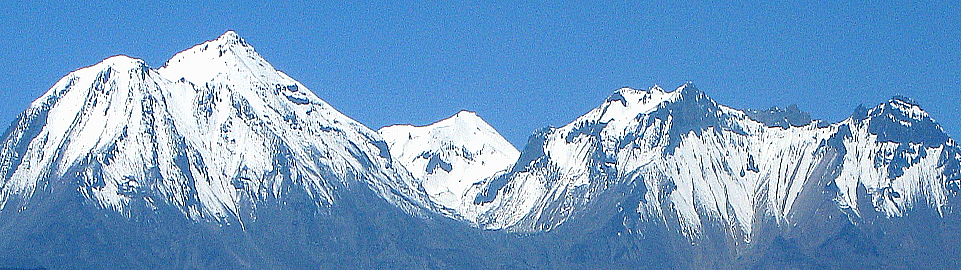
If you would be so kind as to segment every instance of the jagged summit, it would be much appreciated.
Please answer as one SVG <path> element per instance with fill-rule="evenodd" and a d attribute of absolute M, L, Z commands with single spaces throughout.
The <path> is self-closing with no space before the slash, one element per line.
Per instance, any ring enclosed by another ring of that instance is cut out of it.
<path fill-rule="evenodd" d="M 782 128 L 799 127 L 807 125 L 814 121 L 808 113 L 800 110 L 795 103 L 784 108 L 776 107 L 777 106 L 764 110 L 755 110 L 749 109 L 744 111 L 747 116 L 770 127 L 780 127 Z"/>
<path fill-rule="evenodd" d="M 883 105 L 883 110 L 887 110 L 889 111 L 893 109 L 898 111 L 901 114 L 915 120 L 920 120 L 931 117 L 924 111 L 917 102 L 912 99 L 902 96 L 896 95 Z"/>
<path fill-rule="evenodd" d="M 655 84 L 649 88 L 649 91 L 655 92 L 665 92 L 665 90 L 663 88 L 656 84 Z"/>
<path fill-rule="evenodd" d="M 635 115 L 650 111 L 661 109 L 671 110 L 678 109 L 683 109 L 691 106 L 682 104 L 690 104 L 699 109 L 703 109 L 706 107 L 716 106 L 716 102 L 708 96 L 702 91 L 696 88 L 692 82 L 687 82 L 669 93 L 656 84 L 647 90 L 640 90 L 624 87 L 617 90 L 609 96 L 606 102 L 609 103 L 615 101 L 619 102 L 622 107 L 628 108 L 627 113 Z M 601 107 L 610 106 L 608 104 Z"/>
<path fill-rule="evenodd" d="M 701 91 L 695 86 L 694 82 L 690 81 L 688 81 L 683 84 L 677 88 L 676 89 L 675 91 L 681 91 L 682 93 L 686 91 L 691 91 L 694 93 L 700 93 Z"/>
<path fill-rule="evenodd" d="M 763 220 L 789 224 L 798 222 L 810 213 L 815 194 L 832 194 L 824 200 L 837 204 L 838 209 L 849 209 L 853 219 L 874 211 L 885 216 L 899 216 L 912 207 L 942 211 L 948 194 L 947 183 L 956 178 L 960 156 L 939 130 L 928 125 L 928 116 L 910 103 L 897 98 L 865 113 L 865 118 L 812 126 L 810 117 L 793 106 L 761 112 L 741 111 L 718 104 L 689 82 L 670 92 L 624 88 L 615 91 L 602 105 L 562 127 L 545 129 L 534 135 L 511 171 L 477 185 L 468 192 L 479 211 L 476 222 L 486 228 L 526 231 L 549 231 L 576 215 L 596 215 L 581 211 L 597 201 L 621 200 L 623 223 L 640 214 L 640 220 L 666 222 L 694 241 L 704 236 L 707 224 L 720 221 L 728 226 L 727 234 L 740 241 L 751 242 Z M 923 121 L 903 121 L 890 112 L 920 117 Z M 857 206 L 867 199 L 869 206 Z"/>
<path fill-rule="evenodd" d="M 708 101 L 711 103 L 716 103 L 708 95 L 696 87 L 693 82 L 687 82 L 670 92 L 675 95 L 672 99 L 673 102 L 695 102 Z"/>
<path fill-rule="evenodd" d="M 897 101 L 907 103 L 911 105 L 919 105 L 915 100 L 909 97 L 902 95 L 898 94 L 891 97 L 888 101 L 889 102 L 895 102 Z"/>
<path fill-rule="evenodd" d="M 858 123 L 867 123 L 869 133 L 877 135 L 879 141 L 885 141 L 903 143 L 918 143 L 928 147 L 944 144 L 951 141 L 947 134 L 939 124 L 912 99 L 901 96 L 895 96 L 869 110 L 860 105 L 850 119 Z"/>

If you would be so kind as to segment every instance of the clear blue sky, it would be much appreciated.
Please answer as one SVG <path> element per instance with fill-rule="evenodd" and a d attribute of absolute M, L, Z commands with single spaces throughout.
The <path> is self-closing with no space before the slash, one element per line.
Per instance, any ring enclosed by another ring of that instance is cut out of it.
<path fill-rule="evenodd" d="M 693 1 L 689 3 L 640 3 L 596 1 L 557 3 L 474 2 L 385 4 L 381 3 L 334 4 L 302 2 L 193 1 L 166 5 L 150 0 L 131 5 L 89 1 L 65 4 L 5 1 L 0 11 L 0 121 L 5 126 L 32 101 L 68 72 L 120 53 L 143 59 L 156 68 L 174 54 L 233 28 L 270 62 L 303 83 L 342 112 L 374 129 L 394 123 L 428 124 L 464 109 L 476 111 L 519 148 L 534 129 L 550 125 L 563 125 L 601 103 L 605 97 L 619 87 L 646 88 L 656 83 L 669 90 L 690 80 L 720 103 L 739 108 L 763 108 L 794 103 L 815 117 L 835 121 L 846 118 L 858 104 L 873 106 L 899 93 L 917 100 L 954 138 L 961 134 L 961 6 L 955 1 L 874 1 L 867 3 L 720 3 Z"/>

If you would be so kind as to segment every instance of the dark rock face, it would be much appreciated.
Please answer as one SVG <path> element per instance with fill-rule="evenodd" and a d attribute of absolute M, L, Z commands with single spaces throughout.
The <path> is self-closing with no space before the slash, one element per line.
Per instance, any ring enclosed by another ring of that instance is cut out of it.
<path fill-rule="evenodd" d="M 751 119 L 765 124 L 770 127 L 779 127 L 783 128 L 798 127 L 804 126 L 810 124 L 813 120 L 809 114 L 798 109 L 797 105 L 793 104 L 784 109 L 775 107 L 765 110 L 745 110 L 745 112 Z"/>
<path fill-rule="evenodd" d="M 714 130 L 729 130 L 739 134 L 744 134 L 743 128 L 733 121 L 733 116 L 723 113 L 717 103 L 703 92 L 690 83 L 684 85 L 676 91 L 680 91 L 680 100 L 672 102 L 666 102 L 660 105 L 657 110 L 651 113 L 650 117 L 665 121 L 670 120 L 671 124 L 667 131 L 670 140 L 665 152 L 670 155 L 681 141 L 681 137 L 693 131 L 698 137 L 711 126 Z"/>
<path fill-rule="evenodd" d="M 912 100 L 902 97 L 894 97 L 888 102 L 867 112 L 868 123 L 870 132 L 878 136 L 878 141 L 886 141 L 902 143 L 917 143 L 929 147 L 940 145 L 946 143 L 949 139 L 947 135 L 934 120 L 921 110 Z"/>

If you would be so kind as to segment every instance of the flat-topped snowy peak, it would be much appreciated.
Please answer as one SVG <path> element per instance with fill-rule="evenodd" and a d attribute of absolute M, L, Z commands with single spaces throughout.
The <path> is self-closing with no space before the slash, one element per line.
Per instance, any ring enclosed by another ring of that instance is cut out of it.
<path fill-rule="evenodd" d="M 191 219 L 233 222 L 254 219 L 259 204 L 283 205 L 293 198 L 310 201 L 317 210 L 337 202 L 342 192 L 353 189 L 369 189 L 397 206 L 414 213 L 430 204 L 422 189 L 390 155 L 384 142 L 376 132 L 333 109 L 301 84 L 274 69 L 234 32 L 229 31 L 222 36 L 177 54 L 162 69 L 150 69 L 140 60 L 124 56 L 111 57 L 95 65 L 71 72 L 31 105 L 5 133 L 0 150 L 0 213 L 26 205 L 35 195 L 67 190 L 103 208 L 112 209 L 129 216 L 146 215 L 158 209 L 172 208 Z"/>
<path fill-rule="evenodd" d="M 518 150 L 505 139 L 492 127 L 473 112 L 461 111 L 453 116 L 426 126 L 396 125 L 381 128 L 379 132 L 387 142 L 392 156 L 406 167 L 416 179 L 421 180 L 425 189 L 434 201 L 449 208 L 457 210 L 461 208 L 467 188 L 513 165 L 519 154 Z"/>

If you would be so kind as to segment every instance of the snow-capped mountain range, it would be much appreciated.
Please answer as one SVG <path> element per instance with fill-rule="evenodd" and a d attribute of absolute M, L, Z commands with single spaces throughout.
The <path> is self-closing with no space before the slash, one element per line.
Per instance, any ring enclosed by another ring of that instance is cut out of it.
<path fill-rule="evenodd" d="M 860 108 L 849 119 L 832 124 L 812 119 L 795 108 L 760 111 L 741 111 L 718 104 L 691 84 L 686 84 L 670 93 L 656 86 L 648 90 L 619 89 L 599 107 L 565 126 L 540 130 L 533 136 L 517 162 L 511 165 L 500 164 L 471 174 L 470 186 L 456 203 L 449 195 L 437 200 L 448 206 L 455 205 L 461 217 L 484 228 L 526 232 L 547 231 L 558 226 L 613 185 L 624 182 L 636 183 L 639 189 L 629 192 L 641 200 L 635 205 L 619 205 L 623 210 L 637 213 L 638 222 L 676 219 L 683 233 L 692 239 L 697 238 L 704 222 L 722 222 L 735 238 L 749 242 L 757 222 L 770 219 L 787 225 L 809 218 L 804 200 L 812 194 L 828 193 L 839 208 L 855 223 L 864 211 L 877 211 L 889 217 L 898 217 L 917 207 L 927 207 L 940 212 L 949 210 L 948 199 L 956 195 L 961 178 L 958 170 L 961 153 L 956 145 L 933 120 L 910 99 L 897 97 L 870 110 Z M 432 153 L 446 149 L 459 150 L 467 146 L 444 136 L 434 136 L 426 142 L 400 143 L 424 137 L 385 128 L 380 131 L 391 144 L 391 152 L 409 168 L 432 170 L 433 166 L 444 166 L 444 172 L 484 166 L 461 162 L 451 163 L 442 158 L 430 163 Z M 431 175 L 415 174 L 418 178 L 433 181 L 429 190 L 449 190 L 444 184 L 462 191 L 465 183 L 446 179 L 438 180 Z M 485 138 L 463 140 L 474 143 L 503 140 L 497 133 L 484 132 Z M 491 153 L 513 152 L 509 144 L 491 144 Z M 447 120 L 420 129 L 440 133 Z M 864 195 L 872 202 L 867 210 L 856 202 Z"/>
<path fill-rule="evenodd" d="M 961 149 L 919 105 L 907 97 L 895 97 L 872 108 L 858 107 L 850 117 L 834 124 L 815 119 L 793 106 L 763 110 L 741 110 L 721 105 L 689 82 L 670 92 L 656 86 L 646 90 L 619 88 L 597 107 L 567 125 L 537 130 L 520 152 L 474 112 L 465 111 L 427 126 L 393 125 L 375 131 L 335 110 L 305 86 L 273 67 L 232 30 L 175 55 L 160 68 L 149 68 L 142 60 L 120 55 L 69 73 L 29 106 L 0 138 L 0 244 L 0 267 L 33 267 L 230 268 L 761 268 L 885 267 L 897 262 L 912 267 L 961 267 L 956 239 L 961 239 Z"/>
<path fill-rule="evenodd" d="M 518 161 L 509 172 L 489 177 L 484 184 L 475 186 L 464 199 L 485 210 L 475 221 L 486 228 L 525 231 L 549 230 L 561 224 L 584 205 L 616 183 L 635 181 L 640 189 L 632 191 L 641 200 L 635 205 L 620 205 L 624 210 L 636 212 L 641 221 L 676 219 L 686 236 L 696 238 L 704 222 L 723 222 L 736 238 L 749 241 L 757 222 L 771 218 L 779 223 L 792 224 L 807 218 L 805 199 L 811 193 L 829 193 L 833 201 L 855 221 L 865 212 L 878 211 L 889 217 L 898 217 L 917 207 L 926 207 L 942 212 L 950 209 L 947 201 L 956 194 L 961 176 L 958 170 L 961 153 L 956 145 L 930 117 L 908 98 L 896 97 L 870 110 L 860 109 L 848 119 L 832 124 L 816 121 L 795 121 L 788 125 L 752 118 L 752 114 L 718 104 L 691 84 L 686 84 L 669 93 L 656 86 L 648 90 L 619 89 L 602 105 L 563 127 L 541 130 L 533 136 Z M 866 210 L 856 202 L 865 195 L 872 202 Z M 775 109 L 765 114 L 785 112 Z"/>

